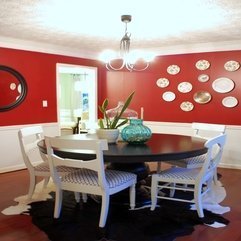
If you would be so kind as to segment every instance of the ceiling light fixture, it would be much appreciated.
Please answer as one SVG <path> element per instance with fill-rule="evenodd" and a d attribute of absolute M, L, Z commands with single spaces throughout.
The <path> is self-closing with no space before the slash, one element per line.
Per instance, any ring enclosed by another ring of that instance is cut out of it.
<path fill-rule="evenodd" d="M 120 49 L 119 53 L 115 53 L 114 51 L 108 50 L 104 51 L 100 56 L 100 60 L 101 60 L 106 64 L 106 68 L 109 70 L 113 70 L 117 71 L 122 69 L 125 68 L 130 71 L 142 71 L 148 68 L 149 67 L 149 63 L 154 59 L 154 54 L 150 53 L 145 53 L 140 51 L 134 50 L 136 51 L 130 51 L 130 38 L 131 34 L 127 31 L 127 25 L 130 21 L 131 23 L 132 16 L 130 15 L 122 15 L 121 17 L 121 21 L 125 23 L 125 33 L 120 42 Z"/>

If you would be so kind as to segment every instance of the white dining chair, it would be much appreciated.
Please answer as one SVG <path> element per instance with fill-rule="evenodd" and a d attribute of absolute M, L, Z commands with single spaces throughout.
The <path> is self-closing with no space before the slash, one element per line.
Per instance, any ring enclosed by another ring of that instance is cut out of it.
<path fill-rule="evenodd" d="M 35 187 L 37 183 L 37 177 L 43 177 L 44 179 L 44 187 L 46 187 L 49 181 L 50 177 L 50 173 L 47 156 L 40 152 L 39 151 L 39 147 L 38 149 L 37 143 L 44 138 L 44 134 L 42 126 L 33 126 L 29 127 L 25 127 L 19 130 L 18 135 L 21 150 L 24 162 L 28 170 L 30 178 L 29 188 L 28 195 L 28 199 L 31 199 L 35 189 Z"/>
<path fill-rule="evenodd" d="M 226 140 L 226 134 L 221 134 L 206 141 L 205 146 L 209 150 L 205 156 L 205 160 L 202 167 L 196 168 L 191 168 L 191 169 L 174 166 L 158 173 L 152 174 L 151 189 L 151 198 L 152 202 L 151 206 L 151 210 L 154 210 L 157 204 L 157 199 L 165 199 L 179 201 L 190 202 L 195 204 L 199 217 L 203 219 L 204 215 L 202 204 L 202 196 L 206 193 L 212 191 L 212 183 L 216 168 L 220 161 L 222 157 L 223 150 Z M 180 198 L 175 196 L 175 190 L 189 191 L 193 193 L 194 199 L 190 200 L 184 198 Z M 168 189 L 170 192 L 169 196 L 163 194 L 163 189 Z M 158 193 L 161 188 L 162 190 L 161 194 Z"/>
<path fill-rule="evenodd" d="M 49 167 L 47 154 L 40 152 L 37 143 L 44 139 L 44 132 L 42 126 L 38 125 L 36 126 L 31 126 L 22 128 L 18 131 L 18 135 L 22 156 L 29 173 L 30 180 L 29 184 L 28 199 L 31 199 L 33 195 L 37 182 L 37 177 L 44 177 L 44 183 L 43 187 L 44 189 L 47 185 L 51 176 Z M 64 167 L 63 166 L 58 168 L 61 175 L 67 172 L 74 171 L 74 168 Z M 80 197 L 78 193 L 74 193 L 77 201 Z"/>
<path fill-rule="evenodd" d="M 101 140 L 95 139 L 77 140 L 46 137 L 47 150 L 52 178 L 56 186 L 56 190 L 54 214 L 54 218 L 59 218 L 61 210 L 63 194 L 63 190 L 67 190 L 81 193 L 101 196 L 102 203 L 101 206 L 101 210 L 99 222 L 99 227 L 105 227 L 109 207 L 110 195 L 117 193 L 129 187 L 130 201 L 130 206 L 133 210 L 135 206 L 135 186 L 137 179 L 136 174 L 122 171 L 112 170 L 105 170 L 103 155 L 103 151 L 108 149 L 107 140 L 103 139 Z M 56 149 L 63 149 L 70 152 L 74 150 L 80 153 L 92 154 L 88 160 L 79 160 L 68 158 L 62 158 L 53 152 Z M 78 170 L 59 177 L 56 167 L 63 166 L 78 168 Z"/>
<path fill-rule="evenodd" d="M 221 124 L 217 124 L 203 123 L 193 122 L 192 124 L 192 128 L 194 132 L 194 137 L 199 137 L 204 139 L 207 140 L 220 134 L 224 134 L 226 129 L 226 126 Z M 185 168 L 193 168 L 202 167 L 203 164 L 206 158 L 206 153 L 202 155 L 193 157 L 179 160 L 176 160 L 168 161 L 168 164 Z M 214 180 L 217 184 L 217 170 L 215 170 L 216 174 L 214 176 Z"/>

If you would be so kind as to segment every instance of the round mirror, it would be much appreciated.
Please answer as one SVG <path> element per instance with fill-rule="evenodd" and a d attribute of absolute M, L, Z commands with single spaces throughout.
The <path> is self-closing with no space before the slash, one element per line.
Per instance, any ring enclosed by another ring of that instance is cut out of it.
<path fill-rule="evenodd" d="M 26 96 L 27 92 L 27 86 L 26 82 L 24 78 L 20 73 L 13 69 L 9 67 L 0 65 L 0 111 L 6 111 L 16 107 L 17 106 L 21 103 L 22 103 Z"/>

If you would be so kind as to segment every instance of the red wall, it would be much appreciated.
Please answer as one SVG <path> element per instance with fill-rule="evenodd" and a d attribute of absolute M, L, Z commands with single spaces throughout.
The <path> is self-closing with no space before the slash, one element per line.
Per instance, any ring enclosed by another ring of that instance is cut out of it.
<path fill-rule="evenodd" d="M 144 106 L 144 120 L 152 121 L 179 122 L 189 123 L 194 121 L 203 122 L 222 123 L 232 125 L 241 125 L 240 102 L 236 107 L 230 108 L 222 106 L 222 99 L 227 96 L 235 96 L 241 103 L 241 68 L 233 72 L 228 71 L 224 69 L 224 64 L 231 59 L 241 63 L 241 51 L 226 51 L 224 52 L 219 52 L 201 53 L 164 56 L 157 57 L 148 69 L 143 72 L 108 72 L 106 82 L 102 87 L 103 91 L 110 100 L 111 107 L 116 106 L 118 101 L 125 99 L 134 89 L 136 92 L 130 108 L 137 110 L 140 115 L 140 108 Z M 216 78 L 225 77 L 232 79 L 235 84 L 235 88 L 228 93 L 217 93 L 212 87 L 212 83 Z M 208 91 L 212 96 L 210 103 L 202 104 L 196 103 L 193 99 L 194 93 L 201 90 Z M 190 82 L 193 86 L 192 92 L 187 93 L 180 93 L 177 89 L 178 84 L 184 81 Z M 211 64 L 207 70 L 198 70 L 195 66 L 196 62 L 203 59 L 208 60 Z M 188 113 L 180 109 L 180 104 L 184 101 L 191 101 L 194 105 L 194 109 Z M 176 99 L 171 102 L 167 102 L 162 99 L 162 94 L 166 91 L 173 91 L 176 95 Z M 177 75 L 171 75 L 167 73 L 167 67 L 174 64 L 180 66 L 181 70 Z M 156 85 L 156 81 L 163 77 L 169 79 L 170 83 L 166 88 L 160 88 Z M 210 78 L 208 82 L 203 83 L 197 80 L 200 74 L 208 74 Z"/>
<path fill-rule="evenodd" d="M 51 54 L 47 54 L 35 52 L 10 49 L 4 48 L 0 48 L 0 63 L 15 69 L 25 77 L 28 87 L 28 92 L 25 100 L 18 107 L 8 111 L 0 112 L 0 126 L 55 122 L 57 121 L 56 84 L 56 64 L 61 63 L 82 65 L 98 67 L 98 99 L 100 103 L 107 96 L 110 100 L 110 107 L 116 106 L 119 100 L 124 100 L 134 89 L 136 93 L 130 108 L 137 110 L 140 114 L 140 108 L 144 106 L 144 119 L 150 121 L 182 122 L 187 123 L 195 121 L 205 122 L 222 123 L 232 125 L 241 125 L 240 104 L 233 108 L 227 108 L 223 106 L 221 102 L 224 97 L 229 96 L 234 96 L 241 102 L 241 68 L 234 72 L 229 72 L 224 69 L 224 63 L 230 60 L 234 60 L 241 63 L 241 51 L 212 52 L 208 53 L 184 54 L 157 57 L 148 69 L 143 72 L 128 72 L 122 71 L 116 72 L 106 71 L 104 67 L 97 61 Z M 222 94 L 214 91 L 212 87 L 212 82 L 216 79 L 222 77 L 227 77 L 231 79 L 235 82 L 235 87 L 231 92 Z M 192 99 L 195 92 L 201 90 L 209 91 L 212 96 L 212 100 L 206 104 L 198 104 Z M 192 82 L 193 87 L 192 91 L 188 93 L 180 93 L 177 89 L 178 84 L 184 81 Z M 204 71 L 196 70 L 195 63 L 201 59 L 208 60 L 211 64 L 210 68 Z M 176 99 L 171 102 L 165 102 L 162 98 L 162 94 L 166 91 L 173 91 L 176 95 Z M 180 73 L 176 75 L 169 75 L 166 70 L 168 66 L 173 64 L 179 65 L 181 69 Z M 191 101 L 194 105 L 194 109 L 189 112 L 185 112 L 180 109 L 180 104 L 184 101 Z M 170 85 L 165 88 L 160 88 L 156 86 L 156 80 L 162 77 L 170 79 Z M 199 82 L 197 78 L 202 73 L 208 74 L 210 78 L 209 82 L 203 83 Z M 48 100 L 48 108 L 42 108 L 42 100 Z"/>
<path fill-rule="evenodd" d="M 0 64 L 13 68 L 23 75 L 28 85 L 28 91 L 25 99 L 18 107 L 8 111 L 0 112 L 0 126 L 27 124 L 40 123 L 49 123 L 57 121 L 56 84 L 56 64 L 58 63 L 82 65 L 89 66 L 98 67 L 98 82 L 105 76 L 106 71 L 97 61 L 51 54 L 40 53 L 36 52 L 17 50 L 4 48 L 0 48 Z M 42 100 L 48 100 L 48 108 L 42 108 Z"/>

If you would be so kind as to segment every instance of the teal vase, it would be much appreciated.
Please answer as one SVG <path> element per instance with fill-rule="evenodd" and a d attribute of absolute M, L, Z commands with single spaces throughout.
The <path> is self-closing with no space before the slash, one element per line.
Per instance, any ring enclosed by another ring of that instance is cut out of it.
<path fill-rule="evenodd" d="M 150 128 L 144 125 L 143 124 L 143 120 L 141 119 L 130 119 L 130 124 L 124 128 L 121 132 L 121 136 L 123 140 L 131 144 L 140 144 L 144 143 L 150 139 L 152 134 Z"/>

